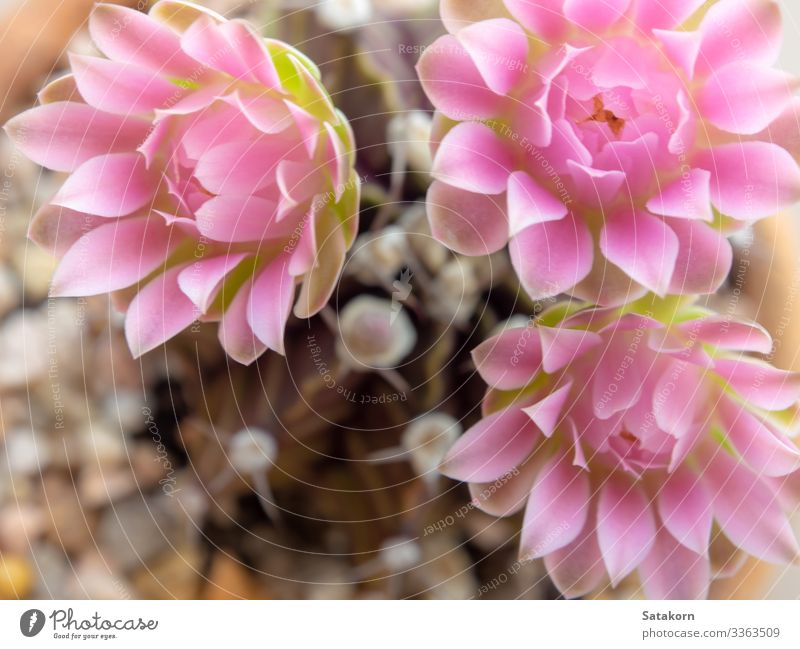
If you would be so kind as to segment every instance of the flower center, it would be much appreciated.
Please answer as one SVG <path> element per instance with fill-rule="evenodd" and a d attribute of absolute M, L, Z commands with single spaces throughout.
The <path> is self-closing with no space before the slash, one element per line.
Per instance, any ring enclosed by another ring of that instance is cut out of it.
<path fill-rule="evenodd" d="M 582 122 L 588 122 L 593 121 L 607 124 L 609 128 L 616 137 L 619 137 L 625 125 L 625 120 L 616 116 L 612 111 L 605 108 L 603 100 L 599 94 L 593 97 L 594 113 L 587 118 Z"/>

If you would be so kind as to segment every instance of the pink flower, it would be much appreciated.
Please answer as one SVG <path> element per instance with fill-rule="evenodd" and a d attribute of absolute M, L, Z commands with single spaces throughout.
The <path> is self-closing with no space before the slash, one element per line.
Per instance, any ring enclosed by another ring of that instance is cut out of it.
<path fill-rule="evenodd" d="M 348 123 L 321 86 L 319 70 L 298 51 L 279 41 L 261 38 L 245 23 L 227 20 L 196 5 L 175 0 L 162 0 L 147 14 L 103 3 L 94 9 L 89 26 L 94 43 L 107 58 L 71 55 L 72 72 L 40 91 L 41 105 L 13 118 L 5 127 L 25 155 L 48 168 L 71 174 L 51 202 L 36 215 L 31 227 L 32 238 L 62 258 L 53 278 L 54 295 L 81 296 L 121 291 L 120 303 L 127 302 L 126 335 L 136 357 L 152 349 L 200 319 L 219 322 L 219 338 L 226 351 L 239 362 L 250 363 L 268 348 L 282 352 L 284 328 L 294 301 L 296 282 L 304 282 L 293 311 L 299 317 L 310 317 L 327 303 L 357 229 L 359 180 L 354 170 L 354 143 Z"/>
<path fill-rule="evenodd" d="M 770 0 L 721 0 L 706 9 L 704 0 L 443 0 L 441 13 L 450 33 L 435 41 L 421 57 L 417 71 L 437 112 L 432 143 L 436 152 L 428 208 L 433 234 L 448 247 L 465 254 L 484 255 L 509 245 L 512 261 L 523 286 L 535 300 L 564 292 L 606 306 L 623 304 L 647 293 L 712 293 L 719 287 L 731 265 L 731 248 L 724 236 L 742 225 L 773 214 L 800 199 L 800 176 L 792 138 L 779 136 L 797 132 L 798 99 L 793 96 L 796 80 L 773 68 L 782 39 L 778 4 Z"/>
<path fill-rule="evenodd" d="M 525 508 L 520 554 L 523 559 L 542 558 L 555 584 L 567 597 L 578 597 L 610 581 L 615 586 L 636 569 L 645 594 L 652 598 L 702 598 L 714 574 L 708 544 L 721 534 L 741 550 L 769 562 L 792 562 L 800 552 L 786 516 L 800 501 L 800 450 L 788 436 L 795 433 L 800 374 L 781 371 L 744 353 L 769 353 L 773 342 L 761 327 L 688 307 L 660 318 L 612 309 L 567 310 L 556 305 L 534 326 L 509 328 L 481 344 L 472 354 L 479 372 L 490 387 L 483 404 L 484 418 L 465 433 L 447 454 L 441 470 L 448 476 L 469 482 L 474 504 L 492 515 L 506 516 Z"/>

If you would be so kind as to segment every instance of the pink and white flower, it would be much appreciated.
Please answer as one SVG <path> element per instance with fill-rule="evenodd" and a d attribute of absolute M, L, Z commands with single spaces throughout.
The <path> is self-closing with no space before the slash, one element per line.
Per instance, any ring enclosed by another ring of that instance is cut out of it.
<path fill-rule="evenodd" d="M 24 153 L 47 168 L 71 174 L 53 199 L 34 217 L 30 237 L 62 258 L 53 278 L 53 295 L 81 296 L 120 292 L 120 303 L 127 307 L 126 333 L 132 351 L 138 357 L 199 320 L 219 321 L 219 338 L 226 351 L 239 362 L 250 363 L 268 348 L 282 352 L 284 330 L 293 305 L 297 317 L 310 317 L 327 303 L 357 230 L 359 181 L 354 169 L 354 143 L 350 127 L 321 84 L 319 69 L 297 50 L 280 41 L 261 38 L 247 23 L 229 20 L 196 5 L 176 0 L 161 0 L 146 14 L 102 3 L 92 13 L 89 26 L 93 41 L 106 58 L 71 55 L 72 73 L 51 83 L 40 92 L 40 105 L 12 119 L 5 128 Z M 303 285 L 295 303 L 296 283 Z"/>
<path fill-rule="evenodd" d="M 796 79 L 773 67 L 781 44 L 781 17 L 774 0 L 670 0 L 443 0 L 440 12 L 449 31 L 426 50 L 417 65 L 422 84 L 437 110 L 433 139 L 435 159 L 428 209 L 434 235 L 447 246 L 463 254 L 484 255 L 507 246 L 523 287 L 535 300 L 566 292 L 591 302 L 614 307 L 647 293 L 714 293 L 731 267 L 731 247 L 724 236 L 748 223 L 768 216 L 800 200 L 800 170 L 795 158 L 797 137 L 782 137 L 797 130 Z"/>
<path fill-rule="evenodd" d="M 800 503 L 800 450 L 790 436 L 795 434 L 800 374 L 778 370 L 748 353 L 768 354 L 773 342 L 761 326 L 718 316 L 694 307 L 684 307 L 661 318 L 615 309 L 571 309 L 556 305 L 530 326 L 508 328 L 473 350 L 477 370 L 489 386 L 483 405 L 483 418 L 458 440 L 446 456 L 441 470 L 450 477 L 468 482 L 476 505 L 492 515 L 507 516 L 525 508 L 520 554 L 523 559 L 541 558 L 557 587 L 568 597 L 581 596 L 610 582 L 614 587 L 636 570 L 645 595 L 652 598 L 705 598 L 714 570 L 708 545 L 720 535 L 744 552 L 770 562 L 787 563 L 796 560 L 800 551 L 787 517 Z"/>

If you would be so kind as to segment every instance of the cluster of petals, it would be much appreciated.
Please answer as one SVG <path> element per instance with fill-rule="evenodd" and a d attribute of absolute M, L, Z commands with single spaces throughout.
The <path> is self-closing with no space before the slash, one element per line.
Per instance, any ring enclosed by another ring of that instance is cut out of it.
<path fill-rule="evenodd" d="M 554 0 L 443 0 L 440 11 L 449 32 L 427 48 L 418 65 L 421 82 L 437 111 L 433 141 L 435 159 L 428 208 L 433 234 L 447 246 L 463 254 L 482 255 L 507 247 L 523 287 L 535 300 L 565 292 L 598 305 L 617 306 L 648 293 L 710 294 L 720 286 L 731 266 L 731 249 L 726 237 L 746 224 L 771 215 L 800 200 L 800 171 L 798 167 L 796 79 L 774 67 L 781 43 L 781 17 L 775 0 Z"/>
<path fill-rule="evenodd" d="M 20 150 L 49 169 L 70 174 L 54 197 L 34 218 L 30 237 L 61 258 L 53 279 L 53 295 L 80 296 L 114 293 L 126 312 L 126 334 L 132 350 L 138 357 L 198 321 L 219 322 L 219 341 L 233 358 L 248 364 L 269 348 L 282 352 L 285 326 L 293 307 L 298 318 L 313 315 L 327 303 L 357 230 L 359 181 L 354 169 L 354 143 L 350 127 L 321 84 L 319 70 L 299 51 L 278 40 L 263 39 L 246 23 L 225 18 L 188 2 L 161 0 L 146 14 L 114 5 L 97 4 L 88 23 L 92 39 L 103 56 L 71 55 L 71 73 L 49 84 L 39 94 L 41 104 L 12 119 L 5 127 Z"/>
<path fill-rule="evenodd" d="M 506 328 L 473 350 L 478 371 L 489 387 L 483 405 L 483 418 L 460 438 L 446 456 L 441 470 L 448 476 L 468 482 L 477 506 L 494 515 L 507 516 L 524 509 L 520 554 L 523 559 L 541 558 L 556 586 L 569 598 L 618 583 L 636 571 L 645 596 L 653 598 L 703 598 L 713 579 L 736 569 L 737 561 L 715 561 L 714 547 L 734 547 L 736 559 L 751 555 L 775 564 L 793 562 L 800 552 L 788 519 L 800 500 L 800 450 L 795 442 L 800 374 L 778 370 L 755 355 L 771 352 L 771 337 L 757 324 L 728 319 L 687 304 L 666 318 L 624 309 L 587 307 L 576 311 L 558 304 L 529 326 Z"/>

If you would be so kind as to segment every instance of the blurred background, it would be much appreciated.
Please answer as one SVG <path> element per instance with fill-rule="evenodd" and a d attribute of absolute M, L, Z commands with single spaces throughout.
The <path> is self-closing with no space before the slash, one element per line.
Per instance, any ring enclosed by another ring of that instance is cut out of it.
<path fill-rule="evenodd" d="M 343 368 L 334 335 L 324 318 L 290 322 L 286 358 L 270 353 L 249 369 L 230 362 L 220 351 L 213 326 L 184 334 L 135 362 L 123 338 L 121 317 L 107 297 L 72 300 L 47 297 L 54 259 L 25 239 L 30 217 L 63 179 L 30 163 L 0 134 L 0 598 L 552 598 L 558 595 L 537 563 L 516 562 L 518 519 L 493 519 L 470 506 L 467 489 L 435 474 L 434 468 L 453 435 L 476 421 L 484 384 L 473 376 L 468 353 L 499 321 L 539 310 L 519 293 L 503 255 L 475 260 L 448 253 L 430 238 L 421 204 L 427 185 L 429 112 L 413 70 L 420 49 L 442 32 L 433 0 L 339 0 L 319 4 L 310 0 L 204 0 L 199 2 L 229 17 L 245 17 L 266 34 L 298 46 L 319 64 L 325 84 L 353 125 L 359 148 L 359 173 L 364 179 L 363 224 L 382 235 L 379 246 L 366 233 L 355 248 L 332 306 L 341 316 L 366 295 L 391 300 L 394 277 L 407 265 L 413 270 L 404 326 L 415 343 L 398 376 L 380 376 Z M 0 123 L 34 103 L 37 89 L 66 70 L 66 51 L 95 52 L 84 27 L 92 0 L 0 0 Z M 800 246 L 797 212 L 763 224 L 736 242 L 738 259 L 720 303 L 730 305 L 737 290 L 736 311 L 763 322 L 777 339 L 775 364 L 799 370 Z M 716 583 L 715 597 L 800 598 L 800 568 L 778 569 L 751 562 L 735 577 Z M 800 5 L 785 0 L 784 68 L 800 76 Z M 598 597 L 637 597 L 637 584 L 624 582 L 617 590 L 598 593 Z M 145 0 L 118 3 L 146 9 Z"/>

